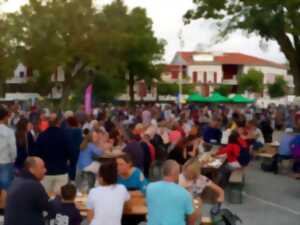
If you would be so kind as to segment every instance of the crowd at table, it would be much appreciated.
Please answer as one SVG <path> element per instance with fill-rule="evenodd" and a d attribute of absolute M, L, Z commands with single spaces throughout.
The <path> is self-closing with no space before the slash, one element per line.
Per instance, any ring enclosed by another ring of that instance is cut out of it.
<path fill-rule="evenodd" d="M 271 106 L 266 109 L 261 109 L 254 106 L 230 107 L 222 105 L 202 106 L 192 104 L 183 106 L 180 110 L 176 105 L 147 104 L 133 107 L 104 105 L 87 115 L 83 107 L 76 111 L 52 111 L 32 107 L 26 111 L 18 107 L 0 107 L 0 178 L 1 198 L 4 202 L 4 225 L 43 225 L 48 223 L 58 225 L 80 225 L 83 215 L 91 225 L 114 225 L 127 224 L 123 215 L 128 201 L 136 192 L 145 199 L 146 215 L 138 222 L 147 221 L 148 225 L 195 224 L 201 216 L 202 202 L 207 188 L 214 193 L 213 203 L 219 206 L 225 201 L 224 190 L 231 172 L 238 169 L 245 170 L 258 151 L 267 144 L 275 141 L 272 133 L 281 131 L 283 137 L 278 137 L 279 149 L 273 160 L 277 163 L 284 159 L 294 158 L 293 170 L 296 175 L 300 174 L 300 134 L 300 114 L 297 107 L 279 106 Z M 221 162 L 215 177 L 205 171 L 205 163 L 202 159 L 207 152 L 212 160 Z M 83 214 L 75 199 L 87 195 Z"/>

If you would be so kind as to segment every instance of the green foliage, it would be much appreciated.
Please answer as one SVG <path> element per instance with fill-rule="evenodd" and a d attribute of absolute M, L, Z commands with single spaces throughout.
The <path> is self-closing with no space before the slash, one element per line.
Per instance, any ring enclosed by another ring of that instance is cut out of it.
<path fill-rule="evenodd" d="M 243 92 L 247 91 L 255 93 L 259 93 L 262 92 L 264 87 L 263 82 L 263 73 L 254 69 L 250 69 L 247 74 L 241 74 L 238 76 L 238 80 L 239 92 L 243 93 Z"/>
<path fill-rule="evenodd" d="M 287 81 L 282 77 L 284 76 L 277 76 L 274 83 L 269 85 L 268 86 L 268 92 L 271 98 L 273 98 L 282 97 L 286 95 L 288 89 L 288 85 Z"/>
<path fill-rule="evenodd" d="M 157 89 L 158 91 L 158 95 L 167 95 L 176 96 L 179 92 L 179 87 L 177 83 L 158 83 Z M 195 90 L 196 85 L 194 84 L 183 84 L 182 87 L 182 91 L 184 95 L 191 95 Z"/>
<path fill-rule="evenodd" d="M 0 68 L 4 70 L 0 74 L 10 74 L 20 61 L 33 70 L 35 75 L 31 80 L 33 90 L 46 95 L 51 89 L 54 84 L 50 80 L 57 67 L 61 66 L 65 72 L 64 93 L 64 101 L 77 88 L 79 83 L 85 86 L 89 83 L 101 80 L 103 87 L 111 87 L 114 81 L 118 87 L 125 85 L 127 73 L 131 74 L 136 79 L 152 80 L 154 78 L 159 78 L 160 72 L 157 61 L 161 60 L 164 50 L 164 43 L 156 38 L 152 30 L 152 21 L 146 14 L 146 10 L 139 8 L 134 8 L 130 12 L 121 0 L 116 0 L 100 9 L 96 8 L 93 0 L 29 0 L 28 4 L 23 6 L 19 12 L 0 15 Z M 110 79 L 98 78 L 99 74 L 106 74 Z"/>
<path fill-rule="evenodd" d="M 266 40 L 274 40 L 278 43 L 289 62 L 292 74 L 293 74 L 296 88 L 295 87 L 296 94 L 300 94 L 300 63 L 299 59 L 300 51 L 300 23 L 299 19 L 300 15 L 300 0 L 234 0 L 194 0 L 195 8 L 187 12 L 184 18 L 185 22 L 188 23 L 192 20 L 201 18 L 215 21 L 219 28 L 221 37 L 225 37 L 229 34 L 238 30 L 242 30 L 249 34 L 257 34 Z"/>
<path fill-rule="evenodd" d="M 232 88 L 232 86 L 228 85 L 220 84 L 222 85 L 220 85 L 214 90 L 224 96 L 228 96 L 229 95 Z"/>

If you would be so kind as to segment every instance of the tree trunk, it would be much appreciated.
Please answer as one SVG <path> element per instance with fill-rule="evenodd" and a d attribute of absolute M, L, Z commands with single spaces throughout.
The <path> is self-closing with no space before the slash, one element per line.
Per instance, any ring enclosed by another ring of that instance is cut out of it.
<path fill-rule="evenodd" d="M 134 75 L 131 73 L 129 73 L 129 80 L 128 82 L 129 90 L 130 104 L 133 105 L 135 101 L 134 85 L 135 81 L 134 83 Z"/>
<path fill-rule="evenodd" d="M 294 46 L 290 38 L 283 31 L 275 36 L 276 41 L 277 41 L 281 48 L 281 49 L 288 60 L 290 65 L 290 69 L 292 73 L 294 80 L 295 87 L 294 89 L 294 93 L 296 96 L 300 96 L 300 48 L 299 43 L 295 43 L 296 46 Z"/>

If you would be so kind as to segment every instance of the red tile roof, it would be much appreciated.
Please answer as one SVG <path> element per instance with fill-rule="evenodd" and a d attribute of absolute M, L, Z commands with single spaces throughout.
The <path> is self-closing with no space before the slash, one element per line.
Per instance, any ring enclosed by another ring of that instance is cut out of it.
<path fill-rule="evenodd" d="M 202 61 L 204 62 L 198 61 L 194 61 L 192 57 L 196 54 L 212 54 L 214 53 L 202 52 L 179 52 L 176 54 L 179 54 L 184 61 L 189 65 L 198 64 L 216 64 L 229 65 L 227 64 L 234 65 L 244 65 L 267 66 L 274 67 L 282 69 L 287 69 L 287 67 L 283 64 L 281 64 L 267 60 L 252 56 L 243 54 L 241 53 L 225 53 L 218 55 L 214 56 L 214 61 L 212 62 Z"/>

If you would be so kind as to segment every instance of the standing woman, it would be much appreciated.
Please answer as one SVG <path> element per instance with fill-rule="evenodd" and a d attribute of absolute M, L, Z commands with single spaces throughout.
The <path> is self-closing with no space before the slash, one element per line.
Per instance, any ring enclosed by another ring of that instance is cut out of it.
<path fill-rule="evenodd" d="M 17 170 L 21 170 L 25 161 L 27 157 L 33 155 L 34 147 L 34 138 L 31 132 L 31 125 L 27 119 L 25 118 L 21 118 L 17 124 L 16 129 L 15 136 L 16 136 L 17 156 L 15 163 L 15 166 Z"/>

